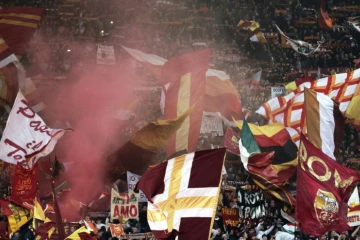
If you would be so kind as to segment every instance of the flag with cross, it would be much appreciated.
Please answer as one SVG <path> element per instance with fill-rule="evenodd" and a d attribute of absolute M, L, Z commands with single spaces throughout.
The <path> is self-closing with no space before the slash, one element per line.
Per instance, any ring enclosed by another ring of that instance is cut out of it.
<path fill-rule="evenodd" d="M 191 239 L 209 239 L 215 215 L 220 188 L 226 148 L 218 149 L 201 151 L 180 156 L 157 165 L 149 167 L 139 181 L 134 191 L 142 190 L 148 199 L 148 203 L 147 216 L 149 225 L 156 239 L 176 239 L 180 240 Z"/>

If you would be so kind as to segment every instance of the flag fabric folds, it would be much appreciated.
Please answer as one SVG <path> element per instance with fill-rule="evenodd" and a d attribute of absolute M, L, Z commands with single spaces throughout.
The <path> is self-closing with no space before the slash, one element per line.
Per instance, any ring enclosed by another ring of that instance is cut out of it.
<path fill-rule="evenodd" d="M 241 160 L 245 169 L 248 170 L 248 164 L 249 158 L 258 154 L 261 153 L 260 147 L 258 145 L 252 133 L 246 120 L 243 121 L 242 131 L 240 137 L 239 144 L 240 154 Z"/>
<path fill-rule="evenodd" d="M 27 45 L 40 22 L 42 13 L 42 9 L 38 8 L 20 7 L 6 7 L 0 9 L 0 28 L 1 36 L 14 52 L 15 56 L 21 56 L 24 52 L 27 46 Z"/>
<path fill-rule="evenodd" d="M 204 106 L 204 112 L 217 112 L 221 114 L 221 116 L 231 121 L 232 117 L 238 120 L 244 119 L 245 114 L 243 111 L 239 95 L 237 90 L 226 73 L 222 71 L 213 69 L 208 69 L 206 73 L 206 82 Z M 132 57 L 141 63 L 144 67 L 146 69 L 154 75 L 162 85 L 163 89 L 160 106 L 163 112 L 165 101 L 165 93 L 170 84 L 167 79 L 161 80 L 161 71 L 167 60 L 155 55 L 142 52 L 136 49 L 132 49 L 123 47 Z"/>
<path fill-rule="evenodd" d="M 90 234 L 91 232 L 84 226 L 82 226 L 82 227 L 73 232 L 72 234 L 65 238 L 65 240 L 81 240 L 80 234 L 83 233 L 85 233 Z"/>
<path fill-rule="evenodd" d="M 297 88 L 303 84 L 307 84 L 309 87 L 314 80 L 312 77 L 308 76 L 303 78 L 298 79 L 295 81 L 288 83 L 285 87 L 288 93 L 294 92 L 295 94 L 299 92 L 301 90 Z"/>
<path fill-rule="evenodd" d="M 1 215 L 3 215 L 7 216 L 9 225 L 9 231 L 14 232 L 20 229 L 20 227 L 27 223 L 32 217 L 32 213 L 30 211 L 23 207 L 14 203 L 4 199 L 0 199 L 0 203 L 1 211 L 0 210 Z"/>
<path fill-rule="evenodd" d="M 303 133 L 307 133 L 308 140 L 324 153 L 334 160 L 336 159 L 334 154 L 336 149 L 339 149 L 341 143 L 344 135 L 344 124 L 345 120 L 336 103 L 327 96 L 323 94 L 315 92 L 311 90 L 306 88 L 304 92 L 305 96 L 305 108 L 306 124 L 303 128 Z"/>
<path fill-rule="evenodd" d="M 24 202 L 28 203 L 33 204 L 37 192 L 38 172 L 38 168 L 36 164 L 32 169 L 28 169 L 24 168 L 19 162 L 16 166 L 12 181 L 11 182 L 11 200 L 12 200 L 18 203 L 24 203 Z"/>
<path fill-rule="evenodd" d="M 272 164 L 272 168 L 278 172 L 279 180 L 282 182 L 287 180 L 295 174 L 297 163 L 297 155 L 298 149 L 296 145 L 292 140 L 287 130 L 283 125 L 278 123 L 261 126 L 257 126 L 248 122 L 248 125 L 256 141 L 260 148 L 261 152 L 274 152 L 274 156 Z M 234 121 L 240 130 L 242 129 L 244 123 Z"/>
<path fill-rule="evenodd" d="M 240 20 L 240 21 L 237 25 L 237 27 L 246 30 L 248 30 L 248 32 L 250 40 L 254 42 L 267 43 L 267 41 L 260 29 L 260 25 L 258 22 L 254 21 Z"/>
<path fill-rule="evenodd" d="M 171 137 L 165 149 L 168 157 L 179 151 L 186 150 L 191 153 L 196 150 L 197 143 L 201 125 L 203 112 L 203 104 L 205 92 L 206 80 L 206 72 L 208 68 L 211 51 L 210 49 L 205 49 L 176 57 L 166 62 L 162 70 L 162 76 L 163 82 L 167 81 L 171 83 L 166 93 L 164 116 L 165 120 L 173 119 L 181 115 L 185 112 L 192 106 L 196 104 L 192 112 L 177 131 L 175 136 Z"/>
<path fill-rule="evenodd" d="M 147 216 L 149 225 L 156 239 L 176 239 L 182 240 L 189 239 L 210 239 L 210 231 L 213 225 L 220 187 L 222 171 L 223 167 L 226 149 L 216 149 L 196 152 L 180 156 L 157 165 L 149 167 L 138 182 L 135 191 L 142 190 L 148 199 L 148 205 Z"/>
<path fill-rule="evenodd" d="M 58 140 L 64 135 L 67 130 L 59 129 L 50 129 L 40 117 L 35 112 L 29 105 L 21 92 L 19 91 L 14 104 L 3 133 L 0 144 L 0 158 L 4 161 L 14 164 L 21 163 L 26 168 L 31 169 L 35 165 L 39 158 L 46 156 L 53 150 Z"/>
<path fill-rule="evenodd" d="M 44 223 L 37 227 L 35 231 L 36 239 L 37 240 L 50 240 L 51 236 L 55 230 L 56 223 L 48 219 L 46 219 Z"/>
<path fill-rule="evenodd" d="M 332 19 L 331 19 L 326 11 L 325 7 L 325 3 L 324 0 L 321 0 L 321 4 L 319 16 L 319 25 L 321 28 L 328 29 L 332 29 L 333 24 L 332 23 Z"/>
<path fill-rule="evenodd" d="M 0 98 L 4 101 L 11 107 L 15 100 L 19 88 L 24 94 L 31 105 L 35 112 L 39 112 L 45 108 L 44 104 L 39 98 L 39 93 L 36 88 L 36 87 L 31 79 L 26 77 L 25 71 L 15 55 L 4 40 L 3 38 L 0 38 L 0 80 L 1 84 L 0 91 Z"/>
<path fill-rule="evenodd" d="M 307 234 L 315 236 L 321 236 L 330 230 L 338 232 L 343 232 L 349 229 L 347 222 L 347 204 L 351 194 L 360 178 L 359 173 L 340 164 L 330 158 L 318 149 L 301 134 L 301 143 L 299 151 L 299 162 L 297 178 L 297 202 L 296 207 L 297 217 L 301 231 Z"/>
<path fill-rule="evenodd" d="M 281 179 L 279 172 L 283 169 L 279 168 L 275 168 L 274 161 L 275 152 L 261 152 L 261 151 L 247 122 L 243 121 L 241 136 L 240 138 L 239 145 L 241 156 L 241 160 L 245 168 L 249 173 L 254 182 L 266 193 L 276 198 L 289 206 L 289 207 L 294 208 L 295 204 L 295 200 L 293 196 L 282 186 L 283 180 L 287 180 L 294 173 L 288 174 Z M 246 143 L 243 146 L 242 142 Z"/>
<path fill-rule="evenodd" d="M 318 93 L 322 93 L 339 103 L 339 109 L 344 114 L 350 114 L 352 113 L 357 114 L 353 107 L 351 112 L 347 111 L 351 101 L 357 91 L 360 80 L 360 69 L 358 69 L 353 72 L 334 75 L 311 82 L 305 82 L 299 85 L 299 87 L 294 91 L 283 97 L 278 97 L 271 99 L 260 107 L 256 112 L 257 113 L 263 115 L 271 123 L 281 123 L 295 131 L 301 129 L 304 124 L 305 119 L 303 110 L 304 106 L 304 89 L 307 87 Z M 292 139 L 298 143 L 299 138 L 297 137 Z M 294 134 L 289 131 L 290 135 L 293 136 Z"/>
<path fill-rule="evenodd" d="M 277 25 L 275 25 L 281 36 L 283 36 L 286 40 L 288 44 L 290 44 L 293 49 L 300 54 L 307 56 L 314 54 L 315 52 L 319 50 L 319 49 L 322 44 L 322 42 L 318 42 L 317 46 L 313 46 L 310 44 L 306 42 L 299 40 L 295 40 L 290 38 L 283 33 Z"/>
<path fill-rule="evenodd" d="M 148 124 L 135 132 L 132 136 L 130 140 L 132 143 L 147 150 L 154 152 L 159 152 L 164 145 L 169 139 L 172 135 L 174 133 L 178 130 L 191 113 L 194 107 L 192 107 L 181 115 L 171 120 L 158 120 L 155 122 L 148 123 Z"/>

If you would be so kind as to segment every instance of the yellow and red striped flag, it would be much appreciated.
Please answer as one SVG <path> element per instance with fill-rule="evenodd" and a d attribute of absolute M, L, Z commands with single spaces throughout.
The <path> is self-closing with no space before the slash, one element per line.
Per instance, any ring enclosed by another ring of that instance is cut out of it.
<path fill-rule="evenodd" d="M 211 112 L 220 113 L 221 117 L 231 121 L 233 116 L 237 120 L 242 120 L 247 112 L 243 110 L 237 89 L 236 89 L 228 75 L 223 71 L 212 69 L 208 69 L 206 73 L 206 84 L 204 106 L 204 112 Z M 138 61 L 150 72 L 156 77 L 163 87 L 162 99 L 160 104 L 163 111 L 164 107 L 165 101 L 165 92 L 169 85 L 169 83 L 166 78 L 162 83 L 161 76 L 161 72 L 164 65 L 168 60 L 153 54 L 145 53 L 136 49 L 132 49 L 123 47 L 134 59 Z"/>
<path fill-rule="evenodd" d="M 42 13 L 42 9 L 38 8 L 22 7 L 6 7 L 0 9 L 0 28 L 1 36 L 10 47 L 16 56 L 21 57 L 25 50 L 27 45 L 40 22 Z"/>
<path fill-rule="evenodd" d="M 174 136 L 168 142 L 166 149 L 167 157 L 177 152 L 185 150 L 189 152 L 192 152 L 196 150 L 203 114 L 203 106 L 206 84 L 206 74 L 209 64 L 211 49 L 207 49 L 199 51 L 185 54 L 170 60 L 165 64 L 162 70 L 162 76 L 163 82 L 167 81 L 171 83 L 166 93 L 166 97 L 164 113 L 164 119 L 167 120 L 173 119 L 181 115 L 185 112 L 192 106 L 196 104 L 193 111 L 185 120 Z"/>

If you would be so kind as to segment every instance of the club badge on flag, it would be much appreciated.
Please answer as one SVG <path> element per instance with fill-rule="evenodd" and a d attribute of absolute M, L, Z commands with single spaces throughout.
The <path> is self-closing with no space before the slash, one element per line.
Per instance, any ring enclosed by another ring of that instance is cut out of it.
<path fill-rule="evenodd" d="M 115 54 L 114 47 L 112 46 L 98 45 L 97 58 L 97 64 L 111 65 L 115 64 Z"/>
<path fill-rule="evenodd" d="M 121 238 L 121 236 L 125 233 L 121 224 L 110 224 L 109 226 L 111 233 L 112 237 Z"/>
<path fill-rule="evenodd" d="M 133 192 L 137 183 L 141 177 L 141 176 L 135 174 L 128 171 L 127 170 L 127 175 L 128 191 L 129 193 Z M 144 193 L 140 190 L 138 196 L 139 196 L 138 201 L 139 202 L 147 202 L 147 199 Z"/>
<path fill-rule="evenodd" d="M 21 92 L 19 90 L 14 105 L 10 114 L 0 142 L 0 160 L 14 164 L 21 163 L 26 168 L 32 168 L 36 163 L 39 158 L 48 155 L 54 148 L 57 142 L 64 134 L 67 130 L 59 129 L 50 129 L 45 123 L 35 112 L 29 105 Z"/>
<path fill-rule="evenodd" d="M 14 176 L 13 177 L 11 187 L 12 185 L 11 196 L 11 200 L 15 201 L 16 202 L 21 203 L 25 202 L 33 204 L 34 199 L 36 195 L 36 190 L 38 175 L 38 170 L 37 166 L 31 169 L 25 169 L 22 165 L 18 163 L 16 167 Z"/>
<path fill-rule="evenodd" d="M 132 219 L 137 219 L 138 217 L 139 210 L 138 209 L 138 195 L 135 193 L 131 193 L 119 194 L 116 190 L 112 189 L 111 196 L 111 219 L 121 218 L 120 217 Z"/>

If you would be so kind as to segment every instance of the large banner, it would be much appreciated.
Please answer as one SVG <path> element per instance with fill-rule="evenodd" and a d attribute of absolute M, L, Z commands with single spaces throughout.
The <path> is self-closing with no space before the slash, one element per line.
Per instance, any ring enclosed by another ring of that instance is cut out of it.
<path fill-rule="evenodd" d="M 11 200 L 12 200 L 18 203 L 22 203 L 24 202 L 32 204 L 36 195 L 37 187 L 38 173 L 38 169 L 37 165 L 31 169 L 27 169 L 23 168 L 21 164 L 17 164 L 11 185 Z"/>
<path fill-rule="evenodd" d="M 284 96 L 286 95 L 286 91 L 285 87 L 271 87 L 271 98 L 274 98 L 280 96 Z"/>
<path fill-rule="evenodd" d="M 137 183 L 141 177 L 141 176 L 134 174 L 128 171 L 127 172 L 127 177 L 128 189 L 128 193 L 132 193 Z M 144 193 L 140 190 L 139 191 L 138 198 L 138 202 L 146 202 L 148 201 Z"/>
<path fill-rule="evenodd" d="M 136 193 L 131 193 L 119 194 L 116 190 L 112 189 L 111 196 L 111 219 L 121 218 L 120 217 L 132 219 L 138 219 L 138 197 Z"/>
<path fill-rule="evenodd" d="M 222 214 L 224 225 L 226 226 L 230 225 L 232 227 L 238 227 L 236 226 L 240 223 L 239 218 L 239 209 L 237 208 L 222 208 Z"/>
<path fill-rule="evenodd" d="M 265 205 L 264 196 L 262 191 L 245 191 L 239 187 L 237 197 L 238 202 L 237 205 L 239 209 L 239 217 L 242 218 L 247 218 L 256 219 L 265 216 Z"/>
<path fill-rule="evenodd" d="M 54 148 L 57 142 L 63 135 L 65 131 L 61 129 L 50 129 L 45 123 L 35 112 L 30 106 L 20 91 L 19 90 L 14 105 L 11 111 L 4 131 L 0 143 L 0 159 L 6 162 L 13 164 L 21 163 L 26 168 L 31 169 L 35 164 L 39 158 L 48 155 Z"/>
<path fill-rule="evenodd" d="M 221 147 L 225 147 L 227 150 L 227 151 L 239 156 L 240 156 L 239 141 L 239 134 L 238 134 L 231 128 L 227 128 L 225 135 L 221 144 Z"/>
<path fill-rule="evenodd" d="M 211 115 L 207 115 L 205 112 L 203 115 L 201 127 L 200 132 L 201 134 L 205 134 L 209 133 L 213 135 L 214 136 L 224 136 L 224 133 L 222 120 L 216 117 Z"/>
<path fill-rule="evenodd" d="M 115 64 L 115 56 L 114 47 L 112 46 L 98 45 L 97 58 L 97 64 L 111 65 Z"/>

